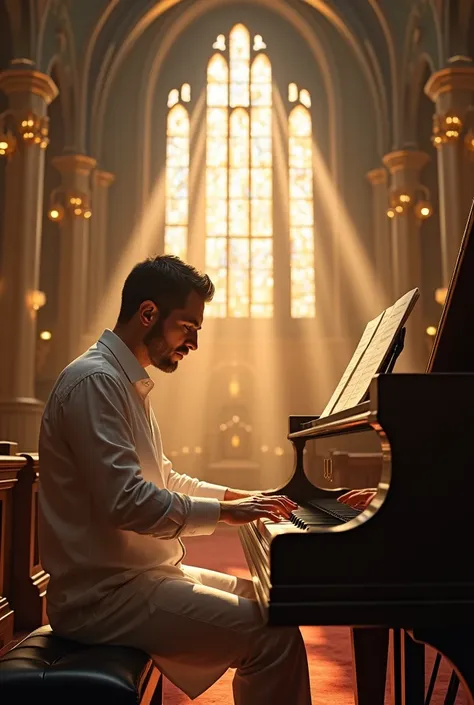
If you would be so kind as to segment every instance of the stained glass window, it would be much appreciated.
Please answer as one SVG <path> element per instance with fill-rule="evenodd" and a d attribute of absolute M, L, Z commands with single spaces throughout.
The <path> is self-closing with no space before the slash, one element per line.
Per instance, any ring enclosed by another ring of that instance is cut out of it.
<path fill-rule="evenodd" d="M 215 299 L 207 306 L 207 315 L 215 317 L 245 317 L 268 318 L 273 317 L 273 106 L 271 61 L 264 52 L 266 45 L 261 35 L 252 36 L 244 25 L 236 24 L 227 36 L 219 35 L 213 45 L 214 52 L 207 65 L 206 104 L 205 193 L 205 268 L 216 285 Z M 309 92 L 291 83 L 287 94 L 291 109 L 289 117 L 289 189 L 288 196 L 289 226 L 291 285 L 291 316 L 297 318 L 315 316 L 313 192 L 311 98 Z M 185 82 L 180 88 L 171 90 L 168 97 L 166 164 L 166 202 L 165 251 L 186 259 L 188 237 L 190 124 L 187 104 L 191 97 L 191 87 Z"/>
<path fill-rule="evenodd" d="M 166 212 L 164 246 L 165 253 L 174 254 L 186 260 L 187 252 L 188 224 L 189 182 L 189 116 L 185 107 L 179 103 L 175 103 L 179 95 L 175 88 L 170 94 L 168 102 L 173 105 L 168 113 L 167 126 L 166 171 Z"/>
<path fill-rule="evenodd" d="M 297 318 L 314 317 L 315 313 L 314 254 L 313 187 L 312 152 L 312 122 L 309 110 L 301 104 L 292 109 L 289 118 L 289 200 L 291 279 L 291 316 Z M 305 98 L 309 101 L 309 94 L 306 90 Z"/>
<path fill-rule="evenodd" d="M 208 314 L 217 317 L 271 317 L 273 312 L 272 135 L 272 74 L 270 61 L 266 55 L 258 52 L 266 47 L 260 35 L 255 36 L 252 46 L 250 34 L 245 26 L 238 24 L 231 31 L 229 37 L 229 63 L 222 54 L 214 54 L 208 65 L 207 85 L 206 210 L 206 269 L 217 286 L 214 300 L 207 308 Z M 225 38 L 221 34 L 215 48 L 226 48 Z"/>

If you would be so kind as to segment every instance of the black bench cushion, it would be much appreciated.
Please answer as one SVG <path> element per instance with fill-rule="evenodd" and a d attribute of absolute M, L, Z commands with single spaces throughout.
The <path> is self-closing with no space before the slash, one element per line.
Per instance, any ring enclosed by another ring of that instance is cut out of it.
<path fill-rule="evenodd" d="M 48 705 L 138 705 L 153 667 L 151 659 L 145 652 L 129 647 L 93 645 L 87 646 L 55 635 L 48 625 L 33 632 L 0 659 L 0 700 L 3 705 L 17 705 L 28 702 L 44 703 Z"/>

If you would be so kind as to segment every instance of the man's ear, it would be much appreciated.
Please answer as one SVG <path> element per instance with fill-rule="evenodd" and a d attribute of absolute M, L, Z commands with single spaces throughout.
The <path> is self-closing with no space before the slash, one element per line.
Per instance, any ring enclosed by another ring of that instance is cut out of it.
<path fill-rule="evenodd" d="M 157 317 L 158 313 L 158 309 L 155 303 L 151 301 L 143 301 L 140 307 L 139 311 L 141 319 L 142 318 L 149 323 L 151 323 L 155 321 Z"/>

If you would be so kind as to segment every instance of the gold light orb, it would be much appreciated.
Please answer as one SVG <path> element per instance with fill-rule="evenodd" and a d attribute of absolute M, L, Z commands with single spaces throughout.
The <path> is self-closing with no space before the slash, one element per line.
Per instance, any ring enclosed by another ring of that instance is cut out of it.
<path fill-rule="evenodd" d="M 51 340 L 52 336 L 52 334 L 50 331 L 46 330 L 42 331 L 41 330 L 40 336 L 39 336 L 41 340 L 46 341 L 47 341 Z"/>
<path fill-rule="evenodd" d="M 436 335 L 437 329 L 435 326 L 428 326 L 426 330 L 426 334 L 430 337 L 434 337 Z"/>

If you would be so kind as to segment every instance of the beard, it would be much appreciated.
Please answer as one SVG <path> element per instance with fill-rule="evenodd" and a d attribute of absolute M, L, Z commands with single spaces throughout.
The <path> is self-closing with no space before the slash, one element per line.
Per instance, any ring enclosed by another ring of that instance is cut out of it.
<path fill-rule="evenodd" d="M 168 346 L 163 334 L 163 326 L 164 320 L 160 316 L 157 320 L 152 328 L 146 335 L 143 340 L 146 347 L 151 364 L 155 367 L 166 373 L 172 373 L 178 368 L 178 361 L 173 361 L 171 358 L 174 353 L 179 352 L 185 356 L 188 352 L 186 345 L 175 349 Z"/>

